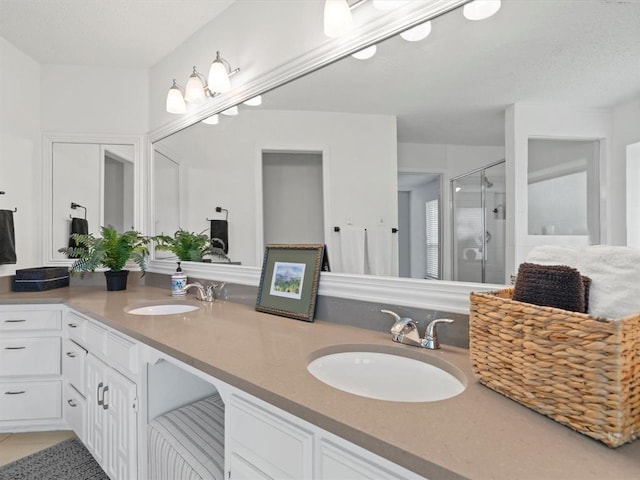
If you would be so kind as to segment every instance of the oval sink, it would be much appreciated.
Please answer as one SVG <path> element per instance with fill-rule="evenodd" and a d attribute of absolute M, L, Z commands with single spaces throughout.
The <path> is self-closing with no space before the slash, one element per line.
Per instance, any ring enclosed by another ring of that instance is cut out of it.
<path fill-rule="evenodd" d="M 426 361 L 392 354 L 367 351 L 349 351 L 324 355 L 310 362 L 307 367 L 308 371 L 321 381 L 335 388 L 354 394 L 374 399 L 405 402 L 429 402 L 442 400 L 453 397 L 463 392 L 465 388 L 464 383 L 451 373 Z M 451 371 L 455 371 L 456 367 L 450 366 Z"/>
<path fill-rule="evenodd" d="M 127 313 L 138 315 L 167 315 L 184 313 L 196 310 L 201 307 L 190 304 L 160 304 L 158 305 L 153 305 L 143 306 L 127 310 Z"/>

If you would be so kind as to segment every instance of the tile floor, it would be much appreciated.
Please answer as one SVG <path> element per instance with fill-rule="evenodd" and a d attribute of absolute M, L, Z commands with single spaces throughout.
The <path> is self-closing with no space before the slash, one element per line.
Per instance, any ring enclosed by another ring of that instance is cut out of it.
<path fill-rule="evenodd" d="M 13 461 L 54 445 L 66 439 L 74 437 L 73 431 L 48 431 L 45 432 L 0 433 L 0 466 L 7 464 Z"/>

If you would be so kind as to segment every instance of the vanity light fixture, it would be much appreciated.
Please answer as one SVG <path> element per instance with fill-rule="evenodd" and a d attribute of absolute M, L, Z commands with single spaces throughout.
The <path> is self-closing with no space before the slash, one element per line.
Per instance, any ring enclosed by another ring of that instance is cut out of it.
<path fill-rule="evenodd" d="M 372 45 L 368 47 L 367 47 L 352 54 L 352 58 L 353 57 L 359 60 L 364 60 L 372 58 L 375 54 L 377 50 L 377 49 L 376 45 Z"/>
<path fill-rule="evenodd" d="M 196 66 L 193 67 L 193 71 L 188 80 L 183 93 L 180 86 L 174 81 L 168 92 L 166 102 L 166 112 L 176 114 L 183 114 L 187 112 L 187 107 L 186 103 L 199 105 L 208 99 L 231 90 L 230 78 L 239 72 L 240 68 L 231 69 L 229 62 L 220 57 L 220 53 L 216 51 L 216 57 L 211 65 L 208 79 L 198 72 Z"/>
<path fill-rule="evenodd" d="M 414 27 L 400 33 L 400 36 L 405 40 L 411 42 L 415 42 L 420 41 L 426 38 L 431 32 L 431 22 L 427 21 Z"/>
<path fill-rule="evenodd" d="M 474 0 L 469 3 L 465 4 L 463 8 L 463 15 L 469 20 L 476 21 L 488 18 L 497 13 L 501 6 L 501 0 Z"/>
<path fill-rule="evenodd" d="M 237 106 L 233 106 L 221 112 L 220 113 L 227 116 L 234 116 L 238 115 L 239 111 Z"/>
<path fill-rule="evenodd" d="M 219 123 L 219 116 L 216 114 L 215 114 L 208 117 L 200 121 L 202 122 L 202 123 L 210 125 L 215 125 Z"/>
<path fill-rule="evenodd" d="M 257 95 L 257 96 L 251 98 L 242 103 L 246 104 L 244 105 L 253 106 L 258 106 L 262 104 L 262 97 L 261 95 Z"/>
<path fill-rule="evenodd" d="M 168 92 L 166 100 L 166 112 L 174 114 L 183 114 L 187 111 L 184 97 L 180 88 L 177 84 L 174 78 L 173 83 Z"/>

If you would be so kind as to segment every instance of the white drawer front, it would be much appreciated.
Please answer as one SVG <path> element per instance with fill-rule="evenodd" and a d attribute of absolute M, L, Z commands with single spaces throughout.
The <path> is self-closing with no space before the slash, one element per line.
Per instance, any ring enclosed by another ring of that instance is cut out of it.
<path fill-rule="evenodd" d="M 85 382 L 85 362 L 87 351 L 72 341 L 68 339 L 64 341 L 62 356 L 62 369 L 63 375 L 67 381 L 77 389 L 82 395 L 86 395 Z"/>
<path fill-rule="evenodd" d="M 41 337 L 39 338 L 9 338 L 0 340 L 0 376 L 37 375 L 60 375 L 60 337 Z"/>
<path fill-rule="evenodd" d="M 63 401 L 64 418 L 77 436 L 84 442 L 85 437 L 86 413 L 87 410 L 85 398 L 81 395 L 67 382 L 65 386 Z"/>
<path fill-rule="evenodd" d="M 85 328 L 87 320 L 80 316 L 72 312 L 68 312 L 65 321 L 65 330 L 69 338 L 77 339 L 81 344 L 85 339 Z"/>
<path fill-rule="evenodd" d="M 61 402 L 61 381 L 53 381 L 51 382 L 32 382 L 0 383 L 0 421 L 9 420 L 59 419 L 62 415 Z"/>
<path fill-rule="evenodd" d="M 106 341 L 106 355 L 108 359 L 117 365 L 133 373 L 138 373 L 138 344 L 113 332 L 109 332 Z"/>
<path fill-rule="evenodd" d="M 100 354 L 104 354 L 106 341 L 107 329 L 100 326 L 95 323 L 87 321 L 84 326 L 85 344 L 88 351 Z"/>
<path fill-rule="evenodd" d="M 17 310 L 13 311 L 0 311 L 0 331 L 40 330 L 61 330 L 61 311 L 57 310 L 26 310 L 24 311 Z"/>

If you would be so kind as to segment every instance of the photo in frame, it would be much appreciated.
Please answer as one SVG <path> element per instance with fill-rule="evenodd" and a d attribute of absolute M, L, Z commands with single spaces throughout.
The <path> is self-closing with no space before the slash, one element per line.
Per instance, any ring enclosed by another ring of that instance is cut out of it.
<path fill-rule="evenodd" d="M 325 246 L 321 244 L 270 244 L 266 246 L 258 294 L 255 309 L 259 311 L 311 322 L 313 321 L 320 273 L 324 260 Z"/>

